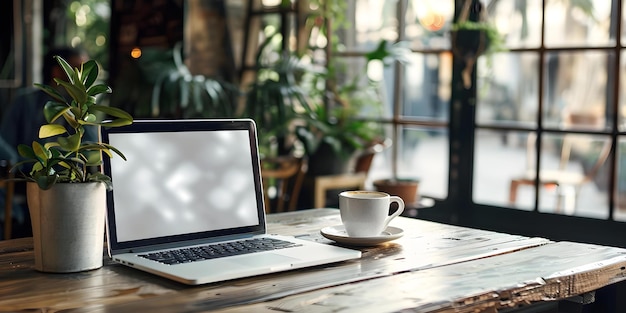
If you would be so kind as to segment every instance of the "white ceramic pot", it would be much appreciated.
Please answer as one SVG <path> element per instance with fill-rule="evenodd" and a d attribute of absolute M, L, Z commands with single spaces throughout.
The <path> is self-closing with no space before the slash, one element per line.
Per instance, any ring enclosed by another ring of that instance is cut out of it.
<path fill-rule="evenodd" d="M 27 200 L 31 218 L 34 244 L 35 262 L 35 269 L 44 272 L 66 273 L 90 270 L 102 267 L 103 260 L 104 226 L 105 222 L 106 200 L 106 188 L 104 183 L 66 183 L 56 184 L 48 190 L 42 190 L 35 183 L 29 182 L 27 186 Z"/>

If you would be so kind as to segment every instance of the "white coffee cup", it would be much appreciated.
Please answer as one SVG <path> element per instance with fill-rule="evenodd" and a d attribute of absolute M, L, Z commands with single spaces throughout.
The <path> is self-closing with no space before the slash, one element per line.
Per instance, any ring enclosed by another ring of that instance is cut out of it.
<path fill-rule="evenodd" d="M 390 221 L 402 213 L 404 209 L 404 202 L 399 196 L 391 196 L 387 193 L 376 191 L 346 191 L 339 194 L 339 204 L 341 219 L 347 233 L 351 237 L 371 237 L 380 236 L 387 227 Z M 390 204 L 397 201 L 398 206 L 397 210 L 389 215 Z"/>

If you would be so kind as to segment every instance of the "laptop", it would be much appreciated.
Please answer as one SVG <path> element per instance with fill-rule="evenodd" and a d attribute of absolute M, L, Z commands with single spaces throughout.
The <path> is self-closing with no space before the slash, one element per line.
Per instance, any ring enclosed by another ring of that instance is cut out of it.
<path fill-rule="evenodd" d="M 136 120 L 132 125 L 102 130 L 102 139 L 120 150 L 127 157 L 126 161 L 116 155 L 104 162 L 104 172 L 112 178 L 113 188 L 107 195 L 107 242 L 109 257 L 116 262 L 190 285 L 203 284 L 307 267 L 360 258 L 361 251 L 285 236 L 267 234 L 264 199 L 260 169 L 256 125 L 252 119 L 184 119 L 180 120 Z"/>

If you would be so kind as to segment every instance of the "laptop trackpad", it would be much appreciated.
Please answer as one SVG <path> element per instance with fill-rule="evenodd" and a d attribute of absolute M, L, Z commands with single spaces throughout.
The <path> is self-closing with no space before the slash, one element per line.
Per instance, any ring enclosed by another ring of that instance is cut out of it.
<path fill-rule="evenodd" d="M 241 264 L 245 266 L 264 267 L 272 268 L 279 267 L 283 268 L 291 266 L 291 263 L 298 259 L 290 257 L 273 253 L 264 253 L 260 254 L 256 254 L 252 257 L 233 258 L 232 261 Z"/>

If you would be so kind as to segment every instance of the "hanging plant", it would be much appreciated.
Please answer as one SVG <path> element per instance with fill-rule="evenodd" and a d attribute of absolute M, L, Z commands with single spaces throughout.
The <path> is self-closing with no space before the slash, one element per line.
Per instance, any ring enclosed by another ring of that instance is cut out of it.
<path fill-rule="evenodd" d="M 456 23 L 452 27 L 451 35 L 452 45 L 452 49 L 454 56 L 463 60 L 466 65 L 462 72 L 462 78 L 464 86 L 468 90 L 471 86 L 471 74 L 478 58 L 483 55 L 490 57 L 495 52 L 505 51 L 504 40 L 502 36 L 494 25 L 488 21 L 483 5 L 478 1 L 473 7 L 478 17 L 477 21 L 470 20 L 470 10 L 475 0 L 467 0 L 463 2 L 463 6 Z"/>

